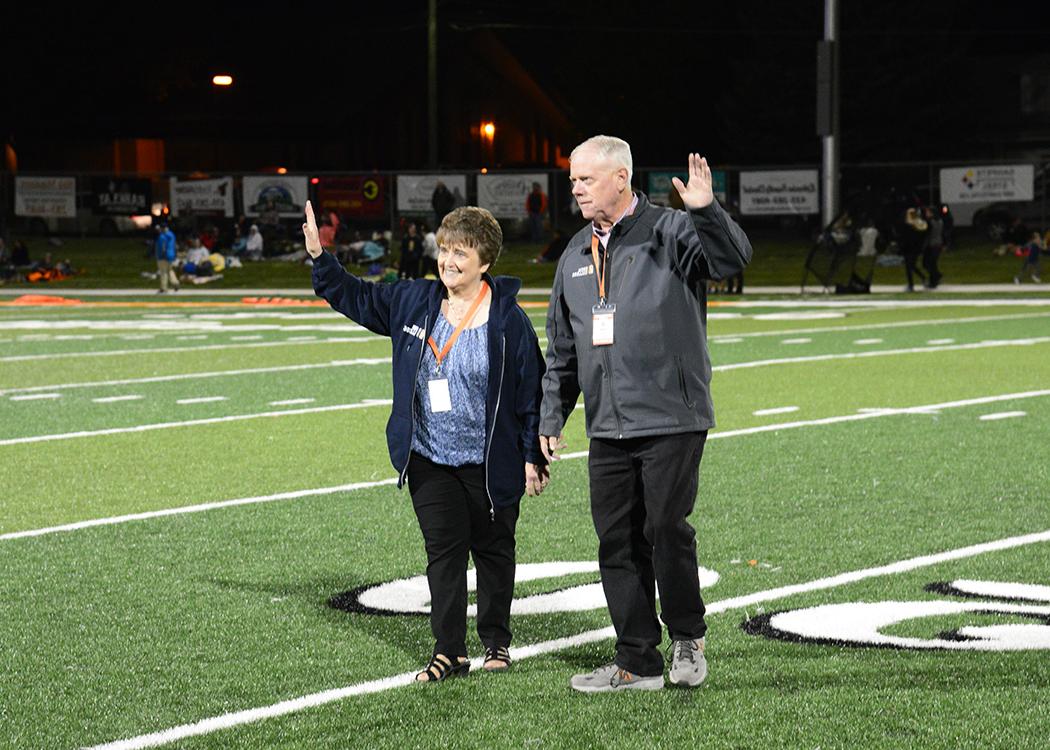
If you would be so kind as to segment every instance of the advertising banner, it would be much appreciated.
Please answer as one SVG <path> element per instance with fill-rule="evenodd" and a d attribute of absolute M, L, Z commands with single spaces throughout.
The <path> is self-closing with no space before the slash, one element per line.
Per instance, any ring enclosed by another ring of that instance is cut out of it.
<path fill-rule="evenodd" d="M 491 211 L 497 218 L 527 219 L 526 199 L 534 183 L 539 183 L 542 191 L 548 194 L 548 176 L 545 172 L 535 174 L 485 174 L 477 176 L 478 205 Z"/>
<path fill-rule="evenodd" d="M 466 204 L 467 183 L 466 174 L 431 174 L 429 175 L 398 175 L 396 184 L 397 190 L 397 211 L 404 213 L 433 213 L 432 198 L 436 186 L 439 181 L 443 183 L 454 196 L 456 208 Z"/>
<path fill-rule="evenodd" d="M 945 203 L 986 203 L 1002 201 L 1030 201 L 1034 199 L 1034 167 L 1030 165 L 1009 165 L 977 166 L 954 168 L 941 168 L 940 173 L 940 187 L 941 201 Z"/>
<path fill-rule="evenodd" d="M 308 196 L 308 181 L 306 176 L 275 175 L 273 176 L 244 176 L 242 182 L 244 212 L 246 216 L 258 216 L 272 206 L 282 218 L 303 218 Z"/>
<path fill-rule="evenodd" d="M 740 172 L 740 210 L 743 215 L 810 214 L 819 213 L 819 187 L 818 170 L 789 170 Z"/>
<path fill-rule="evenodd" d="M 152 204 L 152 185 L 150 180 L 134 179 L 120 177 L 100 178 L 92 178 L 91 183 L 90 207 L 95 215 L 146 215 L 150 213 Z"/>
<path fill-rule="evenodd" d="M 366 176 L 321 177 L 317 185 L 317 207 L 322 211 L 332 211 L 346 218 L 358 218 L 381 219 L 386 216 L 386 178 L 378 175 L 364 175 Z"/>
<path fill-rule="evenodd" d="M 230 218 L 234 216 L 233 189 L 233 177 L 199 180 L 182 180 L 172 177 L 170 181 L 170 208 L 172 216 L 177 217 L 183 214 L 218 214 Z"/>
<path fill-rule="evenodd" d="M 15 177 L 15 216 L 34 217 L 76 218 L 76 183 L 74 177 Z"/>

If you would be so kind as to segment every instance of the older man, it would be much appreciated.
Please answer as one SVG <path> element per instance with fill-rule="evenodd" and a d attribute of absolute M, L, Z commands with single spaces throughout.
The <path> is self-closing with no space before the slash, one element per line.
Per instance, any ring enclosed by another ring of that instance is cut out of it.
<path fill-rule="evenodd" d="M 664 663 L 658 648 L 663 634 L 656 613 L 655 582 L 659 585 L 662 617 L 673 643 L 670 677 L 672 684 L 698 686 L 706 678 L 704 605 L 699 589 L 694 530 L 686 520 L 695 504 L 699 466 L 708 430 L 715 425 L 709 387 L 711 368 L 706 341 L 706 281 L 734 276 L 747 265 L 753 252 L 745 234 L 714 199 L 711 174 L 706 159 L 695 153 L 688 156 L 688 184 L 673 178 L 686 210 L 659 207 L 631 188 L 632 158 L 629 145 L 618 137 L 596 136 L 579 145 L 570 156 L 571 189 L 583 216 L 591 222 L 573 237 L 560 261 L 553 285 L 547 323 L 549 344 L 540 423 L 541 447 L 551 461 L 562 446 L 560 434 L 583 389 L 589 448 L 591 511 L 598 538 L 601 577 L 617 639 L 614 662 L 571 679 L 571 687 L 582 692 L 663 688 Z"/>

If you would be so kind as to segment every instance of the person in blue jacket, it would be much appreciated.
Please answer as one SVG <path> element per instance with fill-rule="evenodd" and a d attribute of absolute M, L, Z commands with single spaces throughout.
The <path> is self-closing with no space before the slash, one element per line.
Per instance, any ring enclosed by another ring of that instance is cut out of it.
<path fill-rule="evenodd" d="M 154 247 L 160 285 L 158 293 L 167 293 L 170 283 L 174 291 L 178 291 L 181 287 L 172 265 L 176 258 L 176 239 L 174 234 L 165 223 L 156 224 L 157 236 L 155 240 Z"/>
<path fill-rule="evenodd" d="M 308 253 L 313 259 L 314 291 L 337 311 L 374 332 L 392 339 L 393 405 L 386 432 L 390 458 L 399 475 L 399 488 L 407 481 L 428 556 L 427 575 L 431 596 L 431 627 L 436 642 L 430 662 L 415 678 L 421 682 L 433 682 L 469 672 L 466 643 L 467 575 L 468 552 L 473 558 L 477 574 L 477 630 L 485 651 L 484 669 L 500 672 L 510 667 L 510 615 L 515 573 L 515 530 L 522 494 L 539 495 L 550 478 L 537 438 L 544 362 L 533 326 L 515 299 L 521 280 L 487 274 L 502 248 L 502 231 L 491 213 L 479 207 L 460 207 L 445 216 L 437 233 L 439 280 L 414 279 L 388 284 L 370 284 L 345 271 L 336 258 L 321 247 L 312 206 L 308 201 L 303 229 Z"/>

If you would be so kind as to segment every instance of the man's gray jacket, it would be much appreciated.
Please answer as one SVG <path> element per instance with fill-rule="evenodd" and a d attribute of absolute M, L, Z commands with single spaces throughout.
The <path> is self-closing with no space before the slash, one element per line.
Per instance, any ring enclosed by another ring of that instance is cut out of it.
<path fill-rule="evenodd" d="M 547 322 L 548 347 L 539 430 L 541 435 L 558 436 L 583 390 L 588 437 L 627 438 L 708 430 L 715 425 L 710 389 L 711 367 L 706 338 L 706 281 L 727 278 L 741 272 L 753 255 L 746 234 L 716 201 L 702 209 L 689 212 L 651 205 L 645 195 L 638 193 L 636 210 L 613 227 L 609 239 L 605 279 L 607 302 L 615 305 L 613 345 L 592 346 L 593 307 L 598 303 L 598 276 L 592 260 L 590 222 L 573 237 L 560 260 L 553 284 Z"/>

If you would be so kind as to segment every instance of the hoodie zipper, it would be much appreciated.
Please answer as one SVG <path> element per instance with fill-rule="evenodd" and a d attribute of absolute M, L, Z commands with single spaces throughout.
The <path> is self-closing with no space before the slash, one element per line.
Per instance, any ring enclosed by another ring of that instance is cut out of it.
<path fill-rule="evenodd" d="M 505 369 L 505 334 L 501 338 L 501 367 L 497 399 L 493 415 L 492 428 L 490 432 L 488 443 L 485 454 L 485 477 L 486 493 L 488 497 L 490 505 L 490 522 L 494 522 L 494 506 L 489 485 L 489 469 L 490 465 L 489 456 L 493 439 L 501 399 L 502 387 Z"/>
<path fill-rule="evenodd" d="M 399 487 L 403 486 L 406 478 L 408 466 L 410 461 L 412 441 L 414 437 L 414 428 L 415 424 L 414 413 L 415 409 L 414 402 L 418 384 L 418 375 L 425 352 L 426 348 L 426 333 L 429 322 L 429 313 L 424 320 L 423 332 L 424 337 L 421 341 L 421 348 L 418 361 L 412 388 L 412 397 L 410 401 L 411 414 L 410 425 L 410 435 L 408 456 L 405 464 L 401 472 Z"/>

